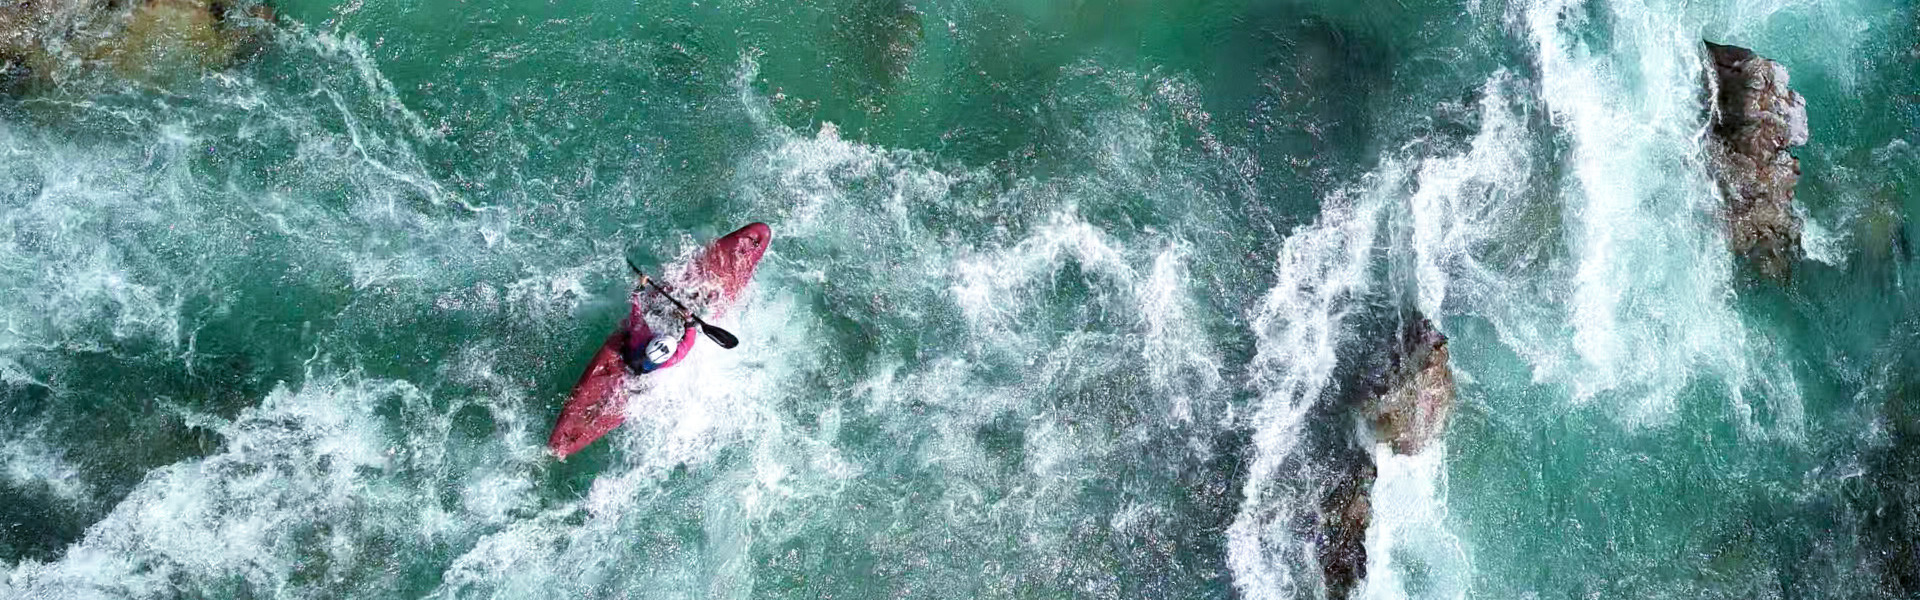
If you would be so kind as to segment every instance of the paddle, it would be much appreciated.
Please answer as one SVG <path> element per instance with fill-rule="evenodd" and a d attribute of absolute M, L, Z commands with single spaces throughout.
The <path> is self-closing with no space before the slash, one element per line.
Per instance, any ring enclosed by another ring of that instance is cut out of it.
<path fill-rule="evenodd" d="M 704 321 L 650 278 L 629 258 L 626 262 L 636 275 L 640 276 L 664 297 L 687 314 L 695 323 L 699 325 L 703 334 L 725 349 L 731 349 L 737 346 L 739 341 L 734 335 L 727 331 Z"/>

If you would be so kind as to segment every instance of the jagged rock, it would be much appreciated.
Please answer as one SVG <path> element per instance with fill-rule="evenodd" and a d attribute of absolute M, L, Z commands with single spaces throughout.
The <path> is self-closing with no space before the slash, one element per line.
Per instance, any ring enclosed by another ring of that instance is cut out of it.
<path fill-rule="evenodd" d="M 1383 369 L 1374 372 L 1354 396 L 1343 402 L 1340 414 L 1350 415 L 1356 409 L 1368 424 L 1372 434 L 1356 432 L 1355 436 L 1332 450 L 1328 459 L 1328 480 L 1321 482 L 1315 536 L 1318 562 L 1329 600 L 1344 600 L 1366 576 L 1367 553 L 1364 542 L 1371 515 L 1371 490 L 1378 473 L 1372 453 L 1364 449 L 1384 441 L 1399 455 L 1416 454 L 1441 435 L 1452 410 L 1454 389 L 1445 337 L 1422 315 L 1415 314 L 1402 325 L 1396 338 L 1384 345 Z"/>
<path fill-rule="evenodd" d="M 1441 435 L 1451 412 L 1454 398 L 1454 385 L 1448 361 L 1447 338 L 1433 327 L 1431 321 L 1422 316 L 1408 321 L 1391 356 L 1389 371 L 1381 391 L 1370 399 L 1364 410 L 1366 418 L 1378 439 L 1389 444 L 1396 453 L 1406 455 L 1417 454 L 1431 441 Z"/>
<path fill-rule="evenodd" d="M 1705 43 L 1713 65 L 1715 99 L 1710 150 L 1716 178 L 1726 202 L 1725 213 L 1731 250 L 1753 262 L 1762 274 L 1783 279 L 1790 276 L 1792 266 L 1801 256 L 1801 224 L 1792 206 L 1799 173 L 1799 161 L 1787 149 L 1807 143 L 1809 135 L 1804 97 L 1789 88 L 1788 69 L 1745 48 Z"/>
<path fill-rule="evenodd" d="M 1320 519 L 1316 542 L 1317 559 L 1321 567 L 1323 585 L 1330 600 L 1346 599 L 1367 574 L 1367 552 L 1364 544 L 1371 513 L 1370 491 L 1378 471 L 1369 458 L 1363 457 L 1337 470 L 1333 482 L 1325 487 L 1319 503 Z"/>

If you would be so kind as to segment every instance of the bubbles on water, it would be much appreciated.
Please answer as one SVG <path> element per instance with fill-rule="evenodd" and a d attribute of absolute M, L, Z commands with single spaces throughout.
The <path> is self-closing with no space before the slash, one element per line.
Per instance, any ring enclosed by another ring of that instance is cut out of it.
<path fill-rule="evenodd" d="M 1414 190 L 1408 201 L 1412 224 L 1411 245 L 1416 258 L 1417 305 L 1423 314 L 1434 316 L 1449 314 L 1448 290 L 1456 279 L 1482 285 L 1506 272 L 1539 259 L 1513 247 L 1539 246 L 1497 235 L 1523 229 L 1536 232 L 1555 230 L 1555 224 L 1540 222 L 1538 214 L 1528 214 L 1525 195 L 1535 190 L 1531 178 L 1534 164 L 1523 105 L 1513 95 L 1523 92 L 1512 75 L 1502 70 L 1490 78 L 1481 90 L 1477 110 L 1480 126 L 1466 153 L 1425 158 L 1415 167 Z M 1475 297 L 1456 304 L 1469 305 L 1497 299 Z"/>
<path fill-rule="evenodd" d="M 1793 205 L 1797 217 L 1802 225 L 1801 247 L 1807 258 L 1833 267 L 1843 267 L 1846 261 L 1848 240 L 1846 235 L 1835 232 L 1829 229 L 1806 212 L 1803 204 L 1797 203 Z"/>
<path fill-rule="evenodd" d="M 92 502 L 94 491 L 77 468 L 67 462 L 62 451 L 46 442 L 38 431 L 8 432 L 0 446 L 0 475 L 15 488 L 40 488 L 61 501 L 75 505 Z"/>
<path fill-rule="evenodd" d="M 219 430 L 227 445 L 217 454 L 164 467 L 153 472 L 56 563 L 23 562 L 10 574 L 14 586 L 40 598 L 168 598 L 179 589 L 277 591 L 304 595 L 345 590 L 392 590 L 391 577 L 420 566 L 421 552 L 500 524 L 500 517 L 529 507 L 527 478 L 529 464 L 496 454 L 495 468 L 451 469 L 476 457 L 450 458 L 446 447 L 459 435 L 451 430 L 451 418 L 469 402 L 445 403 L 405 382 L 314 377 L 297 391 L 283 386 Z M 467 513 L 461 499 L 441 495 L 443 487 L 470 489 L 481 482 L 494 486 L 492 502 L 505 503 L 509 508 L 479 504 L 484 513 Z M 530 443 L 524 436 L 517 440 L 494 438 L 508 446 Z M 484 438 L 514 433 L 482 432 Z"/>
<path fill-rule="evenodd" d="M 1414 456 L 1397 455 L 1385 444 L 1376 445 L 1371 456 L 1379 471 L 1371 492 L 1371 517 L 1367 534 L 1368 578 L 1358 591 L 1360 599 L 1441 598 L 1463 599 L 1471 597 L 1473 572 L 1465 544 L 1452 530 L 1448 508 L 1448 476 L 1445 441 L 1440 441 Z"/>
<path fill-rule="evenodd" d="M 1620 5 L 1601 8 L 1622 33 L 1608 40 L 1579 39 L 1563 17 L 1572 4 L 1540 1 L 1525 11 L 1528 34 L 1541 60 L 1539 101 L 1568 145 L 1568 175 L 1554 195 L 1536 200 L 1560 202 L 1569 262 L 1550 261 L 1539 272 L 1506 274 L 1478 281 L 1477 299 L 1492 305 L 1481 313 L 1494 323 L 1504 341 L 1534 363 L 1536 380 L 1569 386 L 1577 403 L 1603 398 L 1622 407 L 1623 425 L 1654 425 L 1671 422 L 1681 393 L 1704 380 L 1725 381 L 1738 406 L 1743 392 L 1763 389 L 1751 359 L 1749 334 L 1730 304 L 1733 263 L 1717 221 L 1718 201 L 1707 175 L 1701 141 L 1705 125 L 1698 88 L 1701 75 L 1694 35 L 1655 14 Z M 1532 228 L 1502 228 L 1491 237 L 1524 240 Z M 1797 404 L 1793 390 L 1769 397 L 1770 403 Z M 1562 308 L 1543 311 L 1526 305 Z"/>

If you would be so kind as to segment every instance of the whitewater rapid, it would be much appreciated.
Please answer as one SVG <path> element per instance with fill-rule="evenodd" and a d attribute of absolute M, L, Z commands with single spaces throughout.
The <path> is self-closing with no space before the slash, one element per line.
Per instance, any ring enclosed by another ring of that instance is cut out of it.
<path fill-rule="evenodd" d="M 1900 342 L 1846 333 L 1898 331 L 1901 266 L 1869 236 L 1913 180 L 1911 143 L 1854 132 L 1817 111 L 1805 169 L 1807 278 L 1781 290 L 1753 286 L 1728 250 L 1705 148 L 1702 37 L 1776 46 L 1815 103 L 1873 90 L 1901 60 L 1875 38 L 1909 9 L 1874 2 L 1699 5 L 1658 0 L 1529 0 L 1381 11 L 1338 4 L 1080 9 L 983 3 L 544 7 L 504 3 L 477 10 L 289 3 L 261 62 L 166 89 L 107 87 L 0 105 L 0 497 L 13 504 L 0 545 L 0 598 L 314 597 L 534 598 L 547 597 L 1324 597 L 1314 522 L 1346 456 L 1374 464 L 1362 597 L 1863 597 L 1878 593 L 1877 502 L 1909 491 L 1875 470 L 1903 447 L 1900 413 L 1879 404 L 1899 383 Z M 721 319 L 743 349 L 703 347 L 629 407 L 625 426 L 563 464 L 542 450 L 560 400 L 624 309 L 625 258 L 668 265 L 749 220 L 770 223 L 775 237 L 741 309 Z M 1459 403 L 1445 439 L 1409 457 L 1374 443 L 1350 406 L 1399 318 L 1417 311 L 1449 337 Z M 1878 60 L 1871 69 L 1792 43 L 1802 35 Z"/>

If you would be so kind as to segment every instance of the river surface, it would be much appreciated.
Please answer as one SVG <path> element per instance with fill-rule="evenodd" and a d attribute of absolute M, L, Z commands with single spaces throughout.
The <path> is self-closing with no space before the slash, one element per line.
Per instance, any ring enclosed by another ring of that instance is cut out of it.
<path fill-rule="evenodd" d="M 1411 457 L 1378 450 L 1363 598 L 1911 598 L 1920 593 L 1920 306 L 1907 219 L 1920 205 L 1920 12 L 1903 0 L 1062 1 L 900 0 L 765 1 L 275 0 L 276 21 L 260 52 L 231 68 L 158 86 L 95 79 L 0 98 L 0 598 L 1324 598 L 1307 518 L 1331 470 L 1324 443 L 1361 426 L 1338 406 L 1402 314 L 1425 313 L 1449 337 L 1459 401 L 1444 440 Z M 561 464 L 543 446 L 567 392 L 625 309 L 626 258 L 657 266 L 684 260 L 707 240 L 757 220 L 776 234 L 743 305 L 720 322 L 744 340 L 733 352 L 706 343 L 628 408 L 627 425 Z M 1705 148 L 1704 39 L 1748 47 L 1787 66 L 1810 107 L 1811 143 L 1799 149 L 1806 257 L 1786 284 L 1762 278 L 1728 252 Z"/>

